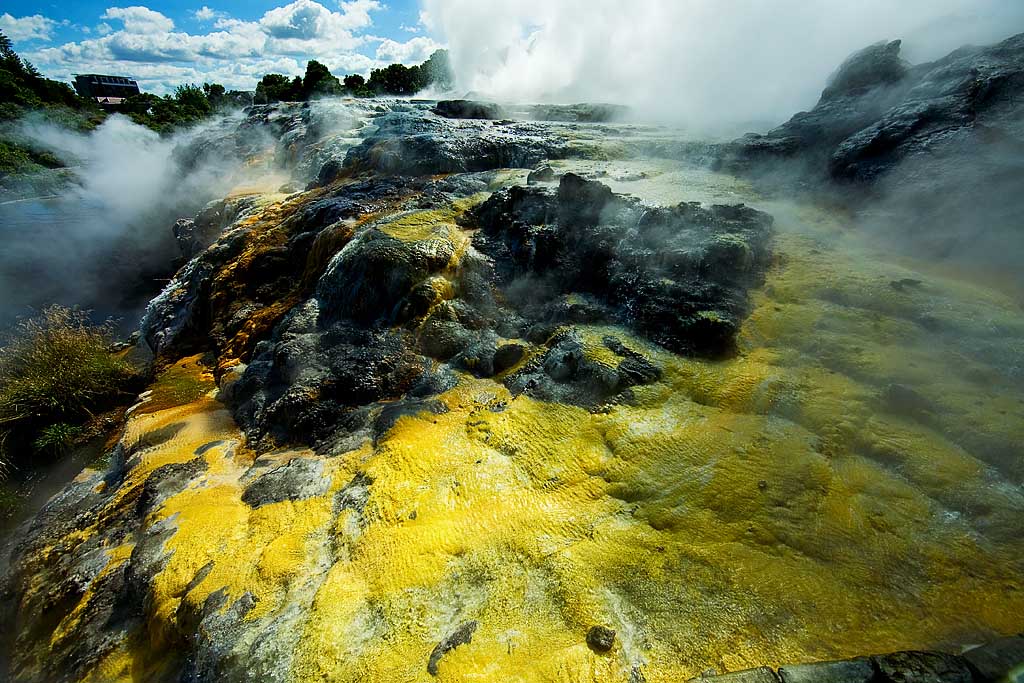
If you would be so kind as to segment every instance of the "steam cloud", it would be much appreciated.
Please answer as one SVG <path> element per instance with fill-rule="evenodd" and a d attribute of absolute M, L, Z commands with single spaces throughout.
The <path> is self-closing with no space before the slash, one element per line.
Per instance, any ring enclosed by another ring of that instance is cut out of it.
<path fill-rule="evenodd" d="M 1024 3 L 1016 0 L 640 0 L 425 0 L 425 21 L 448 42 L 460 89 L 507 101 L 603 101 L 630 104 L 644 117 L 682 124 L 695 130 L 731 135 L 756 125 L 772 125 L 814 105 L 831 71 L 854 51 L 882 39 L 904 38 L 903 56 L 914 63 L 935 59 L 964 44 L 988 44 L 1024 30 Z"/>
<path fill-rule="evenodd" d="M 42 201 L 11 202 L 0 206 L 0 222 L 4 247 L 0 261 L 0 327 L 49 303 L 77 304 L 94 310 L 96 317 L 125 316 L 126 329 L 136 322 L 133 318 L 174 268 L 176 248 L 170 228 L 175 218 L 191 215 L 208 201 L 222 197 L 238 180 L 240 160 L 230 154 L 202 153 L 229 122 L 221 119 L 165 139 L 117 114 L 88 135 L 29 119 L 21 122 L 19 136 L 50 152 L 75 169 L 79 183 L 55 198 Z"/>

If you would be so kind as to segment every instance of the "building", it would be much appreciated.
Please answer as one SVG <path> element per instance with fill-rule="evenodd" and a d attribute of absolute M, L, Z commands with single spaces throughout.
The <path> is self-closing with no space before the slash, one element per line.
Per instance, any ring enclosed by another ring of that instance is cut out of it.
<path fill-rule="evenodd" d="M 94 98 L 100 104 L 106 106 L 119 106 L 125 98 L 139 94 L 140 90 L 136 81 L 126 77 L 94 74 L 75 75 L 74 86 L 77 92 L 84 97 Z"/>

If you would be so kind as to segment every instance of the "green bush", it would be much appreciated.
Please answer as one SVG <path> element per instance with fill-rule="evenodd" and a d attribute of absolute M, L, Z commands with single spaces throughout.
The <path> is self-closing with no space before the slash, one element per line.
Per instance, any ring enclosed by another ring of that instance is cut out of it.
<path fill-rule="evenodd" d="M 54 455 L 60 455 L 71 448 L 84 431 L 81 426 L 60 422 L 43 428 L 33 442 L 33 448 L 36 452 Z"/>
<path fill-rule="evenodd" d="M 38 316 L 19 323 L 5 346 L 0 347 L 0 451 L 0 458 L 12 460 L 11 451 L 33 445 L 36 451 L 55 452 L 68 447 L 81 432 L 77 430 L 94 415 L 94 411 L 104 409 L 132 394 L 140 375 L 134 366 L 110 350 L 113 339 L 110 326 L 92 324 L 84 312 L 53 305 Z"/>

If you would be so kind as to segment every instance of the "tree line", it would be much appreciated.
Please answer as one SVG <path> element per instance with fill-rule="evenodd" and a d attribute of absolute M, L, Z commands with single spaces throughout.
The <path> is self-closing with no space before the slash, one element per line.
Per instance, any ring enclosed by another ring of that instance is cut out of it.
<path fill-rule="evenodd" d="M 291 78 L 282 74 L 266 74 L 257 84 L 254 103 L 262 104 L 283 101 L 305 101 L 322 97 L 338 96 L 371 97 L 383 95 L 402 96 L 413 95 L 427 87 L 434 86 L 441 90 L 450 90 L 454 83 L 447 50 L 437 50 L 424 63 L 410 67 L 397 63 L 371 71 L 369 80 L 358 74 L 347 75 L 340 79 L 332 74 L 326 66 L 318 61 L 312 60 L 307 63 L 305 75 Z"/>

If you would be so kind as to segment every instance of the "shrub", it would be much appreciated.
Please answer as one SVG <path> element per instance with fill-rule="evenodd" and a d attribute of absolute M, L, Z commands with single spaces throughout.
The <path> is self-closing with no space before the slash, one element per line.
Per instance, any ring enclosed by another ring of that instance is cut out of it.
<path fill-rule="evenodd" d="M 81 426 L 60 422 L 43 428 L 33 442 L 33 449 L 37 452 L 58 455 L 68 450 L 82 434 L 84 430 Z"/>
<path fill-rule="evenodd" d="M 112 331 L 110 325 L 93 325 L 84 312 L 53 305 L 38 316 L 19 323 L 5 346 L 0 347 L 0 459 L 11 461 L 11 451 L 33 445 L 37 451 L 55 453 L 68 447 L 82 431 L 75 431 L 93 416 L 94 411 L 106 408 L 132 394 L 140 374 L 134 366 L 111 351 Z"/>

